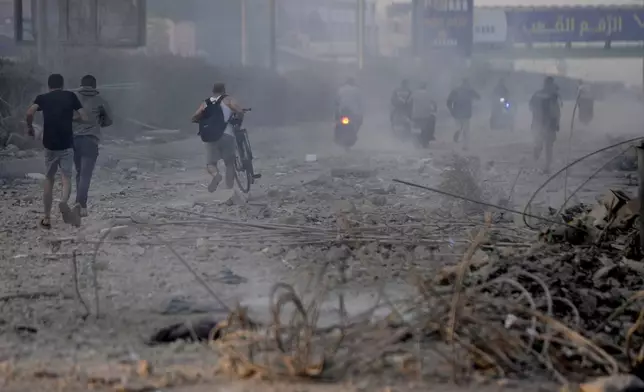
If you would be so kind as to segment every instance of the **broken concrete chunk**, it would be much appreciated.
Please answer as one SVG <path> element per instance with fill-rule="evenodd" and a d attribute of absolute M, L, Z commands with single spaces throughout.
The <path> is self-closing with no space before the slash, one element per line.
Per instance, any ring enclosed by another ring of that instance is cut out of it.
<path fill-rule="evenodd" d="M 131 226 L 115 226 L 111 228 L 107 228 L 103 229 L 100 233 L 101 237 L 107 234 L 107 239 L 125 239 L 130 234 L 131 230 Z"/>
<path fill-rule="evenodd" d="M 387 198 L 383 195 L 378 195 L 371 198 L 371 203 L 376 206 L 379 207 L 385 206 L 387 203 Z"/>
<path fill-rule="evenodd" d="M 342 178 L 350 177 L 361 178 L 368 178 L 373 177 L 376 173 L 376 171 L 371 169 L 351 168 L 336 168 L 331 170 L 331 177 Z"/>
<path fill-rule="evenodd" d="M 615 217 L 617 213 L 630 199 L 624 192 L 620 191 L 610 190 L 593 209 L 588 215 L 594 219 L 593 225 L 596 227 L 602 228 Z"/>
<path fill-rule="evenodd" d="M 35 149 L 39 147 L 39 143 L 34 139 L 25 137 L 15 133 L 11 133 L 7 140 L 7 144 L 13 145 L 17 147 L 21 150 Z"/>
<path fill-rule="evenodd" d="M 41 181 L 46 179 L 46 177 L 44 174 L 40 173 L 28 173 L 26 176 L 26 178 L 34 180 Z"/>
<path fill-rule="evenodd" d="M 229 205 L 242 205 L 247 203 L 246 198 L 241 193 L 234 189 L 219 189 L 213 193 L 213 201 L 219 204 Z"/>
<path fill-rule="evenodd" d="M 347 200 L 337 200 L 333 202 L 332 209 L 332 213 L 336 214 L 341 213 L 352 213 L 356 211 L 356 209 L 355 205 L 351 202 Z"/>

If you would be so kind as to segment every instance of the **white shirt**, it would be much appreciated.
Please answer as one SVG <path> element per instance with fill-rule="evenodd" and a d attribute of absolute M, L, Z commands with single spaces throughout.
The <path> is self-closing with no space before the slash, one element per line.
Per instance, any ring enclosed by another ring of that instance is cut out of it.
<path fill-rule="evenodd" d="M 228 122 L 233 113 L 232 109 L 228 106 L 223 101 L 220 103 L 223 114 L 224 120 L 225 118 Z M 227 134 L 231 136 L 234 136 L 232 124 L 228 124 L 225 130 L 224 134 Z M 215 103 L 221 96 L 220 94 L 220 96 L 212 97 L 210 99 L 211 103 Z"/>
<path fill-rule="evenodd" d="M 337 95 L 337 101 L 339 109 L 348 109 L 353 113 L 357 115 L 363 115 L 363 107 L 361 94 L 359 89 L 355 86 L 345 84 L 339 88 Z"/>

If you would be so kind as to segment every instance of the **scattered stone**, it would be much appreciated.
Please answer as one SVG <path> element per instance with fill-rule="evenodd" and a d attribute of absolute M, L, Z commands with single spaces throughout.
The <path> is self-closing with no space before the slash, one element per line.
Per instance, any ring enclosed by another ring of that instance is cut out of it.
<path fill-rule="evenodd" d="M 299 260 L 300 255 L 297 249 L 290 249 L 286 254 L 283 259 L 288 262 L 297 260 L 298 258 Z"/>
<path fill-rule="evenodd" d="M 299 222 L 298 216 L 294 215 L 288 215 L 290 216 L 281 217 L 279 218 L 279 222 L 283 224 L 292 225 L 297 225 Z"/>
<path fill-rule="evenodd" d="M 102 229 L 99 235 L 103 236 L 109 232 L 106 239 L 123 239 L 127 238 L 131 231 L 131 226 L 113 226 L 115 227 Z"/>
<path fill-rule="evenodd" d="M 248 282 L 248 279 L 239 275 L 235 274 L 233 271 L 228 268 L 225 268 L 221 270 L 220 277 L 216 280 L 222 283 L 230 285 L 237 285 Z"/>
<path fill-rule="evenodd" d="M 212 339 L 216 339 L 220 337 L 220 335 L 217 331 L 217 321 L 212 319 L 205 319 L 194 322 L 178 323 L 162 329 L 154 333 L 147 343 L 152 345 L 157 344 L 166 344 L 181 340 L 188 341 L 201 341 Z M 210 335 L 214 332 L 214 336 Z"/>
<path fill-rule="evenodd" d="M 333 182 L 333 178 L 331 176 L 327 175 L 322 175 L 314 179 L 304 183 L 304 185 L 311 186 L 323 186 L 331 184 Z"/>
<path fill-rule="evenodd" d="M 7 154 L 14 154 L 21 150 L 15 145 L 11 144 L 9 144 L 4 148 L 3 152 Z"/>
<path fill-rule="evenodd" d="M 387 204 L 387 200 L 386 196 L 382 195 L 378 195 L 371 198 L 371 203 L 376 206 L 379 207 L 385 206 Z"/>
<path fill-rule="evenodd" d="M 15 133 L 11 133 L 7 140 L 7 145 L 12 145 L 16 146 L 19 150 L 25 150 L 34 149 L 39 147 L 39 143 L 35 140 Z"/>
<path fill-rule="evenodd" d="M 366 179 L 375 176 L 376 171 L 371 169 L 349 168 L 336 168 L 331 170 L 331 177 L 342 178 L 352 177 Z"/>
<path fill-rule="evenodd" d="M 342 261 L 346 260 L 351 254 L 351 251 L 345 246 L 337 246 L 330 248 L 326 255 L 327 261 L 333 263 L 333 262 Z"/>
<path fill-rule="evenodd" d="M 431 255 L 431 251 L 425 246 L 417 246 L 414 250 L 414 257 L 419 260 L 425 260 L 430 259 Z"/>
<path fill-rule="evenodd" d="M 27 175 L 26 173 L 26 178 L 29 179 L 40 181 L 42 181 L 46 179 L 46 177 L 44 174 L 40 173 L 28 173 Z"/>
<path fill-rule="evenodd" d="M 336 214 L 343 213 L 351 213 L 356 212 L 356 206 L 351 202 L 347 200 L 337 200 L 333 202 L 332 207 L 332 213 Z"/>
<path fill-rule="evenodd" d="M 178 315 L 199 314 L 203 314 L 222 311 L 222 309 L 212 306 L 205 305 L 196 303 L 192 301 L 183 298 L 177 297 L 172 297 L 159 313 L 166 315 Z"/>
<path fill-rule="evenodd" d="M 139 256 L 143 256 L 145 253 L 145 248 L 140 246 L 133 246 L 131 250 L 132 254 Z"/>
<path fill-rule="evenodd" d="M 219 189 L 213 193 L 213 200 L 215 203 L 227 205 L 243 205 L 247 203 L 246 199 L 241 193 L 234 189 Z"/>
<path fill-rule="evenodd" d="M 271 198 L 276 198 L 280 196 L 280 190 L 276 188 L 272 188 L 267 191 L 267 196 Z"/>

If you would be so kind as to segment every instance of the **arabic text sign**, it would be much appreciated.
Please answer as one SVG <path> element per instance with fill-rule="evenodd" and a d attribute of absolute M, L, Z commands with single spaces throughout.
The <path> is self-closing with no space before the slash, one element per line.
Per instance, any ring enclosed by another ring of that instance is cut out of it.
<path fill-rule="evenodd" d="M 507 10 L 506 14 L 508 29 L 508 41 L 520 43 L 569 42 L 639 41 L 644 41 L 644 8 L 575 8 L 540 10 Z"/>
<path fill-rule="evenodd" d="M 473 0 L 457 0 L 451 2 L 449 7 L 436 8 L 429 6 L 425 9 L 424 20 L 424 35 L 425 43 L 431 48 L 458 48 L 468 56 L 471 52 L 473 41 Z"/>

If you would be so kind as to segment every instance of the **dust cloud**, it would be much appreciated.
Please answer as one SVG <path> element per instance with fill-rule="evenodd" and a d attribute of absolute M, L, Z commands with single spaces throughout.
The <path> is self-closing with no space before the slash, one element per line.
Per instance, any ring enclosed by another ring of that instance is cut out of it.
<path fill-rule="evenodd" d="M 568 198 L 580 214 L 609 188 L 635 194 L 634 173 L 599 171 L 611 157 L 595 155 L 533 193 L 551 177 L 533 157 L 532 116 L 526 103 L 542 84 L 546 74 L 496 67 L 494 62 L 469 61 L 457 55 L 440 54 L 423 60 L 381 56 L 368 33 L 363 69 L 356 69 L 355 14 L 348 6 L 331 26 L 319 0 L 278 0 L 277 70 L 271 70 L 267 0 L 247 0 L 247 54 L 243 57 L 240 0 L 147 0 L 150 24 L 147 48 L 120 49 L 50 46 L 47 70 L 35 71 L 32 79 L 41 82 L 49 71 L 65 74 L 68 88 L 75 88 L 82 75 L 92 73 L 117 116 L 115 125 L 105 130 L 89 198 L 89 215 L 78 229 L 69 227 L 54 213 L 51 231 L 40 230 L 42 151 L 8 144 L 0 152 L 0 208 L 3 224 L 0 228 L 0 384 L 6 391 L 47 390 L 67 385 L 86 391 L 88 385 L 121 390 L 177 390 L 186 384 L 235 385 L 235 378 L 220 379 L 237 353 L 225 344 L 197 345 L 188 326 L 211 326 L 224 320 L 242 323 L 239 336 L 256 336 L 256 331 L 278 331 L 273 316 L 284 299 L 278 289 L 316 309 L 300 325 L 294 313 L 287 316 L 299 337 L 301 325 L 316 336 L 315 345 L 347 326 L 369 327 L 336 345 L 348 369 L 353 355 L 376 355 L 365 351 L 385 342 L 386 353 L 370 362 L 383 367 L 353 375 L 361 390 L 379 390 L 391 384 L 392 390 L 409 391 L 409 367 L 423 391 L 452 373 L 452 362 L 434 358 L 413 359 L 445 343 L 433 340 L 441 331 L 428 329 L 418 336 L 422 344 L 403 333 L 408 324 L 433 325 L 455 321 L 457 332 L 503 330 L 528 346 L 539 335 L 499 324 L 498 315 L 515 311 L 514 292 L 471 309 L 485 309 L 485 326 L 451 320 L 455 313 L 438 298 L 417 296 L 437 278 L 444 278 L 439 292 L 450 293 L 463 259 L 477 271 L 461 280 L 468 298 L 485 301 L 488 293 L 471 291 L 487 268 L 505 279 L 498 270 L 531 265 L 533 275 L 552 270 L 545 262 L 552 259 L 565 271 L 579 271 L 587 256 L 606 276 L 622 267 L 622 253 L 605 255 L 588 243 L 581 249 L 572 244 L 545 243 L 536 222 L 546 219 L 568 229 L 566 219 L 555 214 Z M 603 82 L 587 80 L 596 100 L 593 120 L 585 125 L 576 118 L 577 77 L 554 76 L 564 101 L 561 124 L 554 147 L 553 173 L 575 159 L 642 130 L 642 92 L 613 80 L 607 72 Z M 241 165 L 234 190 L 210 191 L 205 148 L 189 119 L 217 81 L 226 83 L 229 93 L 252 110 L 245 120 L 258 178 L 247 194 L 240 187 Z M 404 78 L 414 90 L 426 82 L 438 108 L 435 140 L 422 149 L 414 138 L 398 138 L 390 123 L 390 96 Z M 347 150 L 334 144 L 334 106 L 337 89 L 348 77 L 355 77 L 367 108 L 356 146 Z M 452 140 L 458 126 L 447 109 L 447 95 L 466 77 L 482 98 L 474 106 L 469 150 Z M 493 89 L 503 77 L 517 109 L 515 130 L 490 129 Z M 583 301 L 597 290 L 558 285 L 556 293 L 575 306 L 592 313 Z M 546 354 L 569 359 L 590 372 L 585 350 L 572 356 L 559 352 L 563 337 L 557 334 Z M 19 124 L 31 97 L 21 97 L 11 104 L 20 110 L 1 112 Z M 475 353 L 463 351 L 462 360 L 497 358 L 487 345 Z M 188 37 L 171 34 L 169 18 L 193 27 Z M 585 312 L 555 315 L 571 325 L 586 325 Z M 513 347 L 512 354 L 530 359 L 539 346 Z M 178 329 L 184 341 L 152 347 L 150 337 L 167 342 Z M 532 199 L 530 228 L 523 225 L 519 211 Z M 488 362 L 466 363 L 458 369 L 496 369 Z M 520 390 L 533 390 L 536 383 L 520 372 Z M 536 325 L 536 317 L 516 314 L 518 326 Z M 428 303 L 441 305 L 439 310 L 416 323 Z M 329 369 L 315 363 L 305 369 L 312 378 Z M 530 364 L 531 371 L 555 380 L 542 366 Z M 557 331 L 539 322 L 537 331 L 553 337 Z M 270 351 L 289 364 L 271 341 Z M 564 366 L 553 360 L 549 363 L 566 376 Z M 542 290 L 534 304 L 546 303 Z M 395 180 L 426 186 L 422 190 Z M 41 86 L 30 84 L 30 96 Z M 323 57 L 315 48 L 334 53 Z M 547 275 L 545 282 L 564 280 Z M 405 336 L 387 345 L 389 337 Z M 605 285 L 618 285 L 612 277 Z"/>

